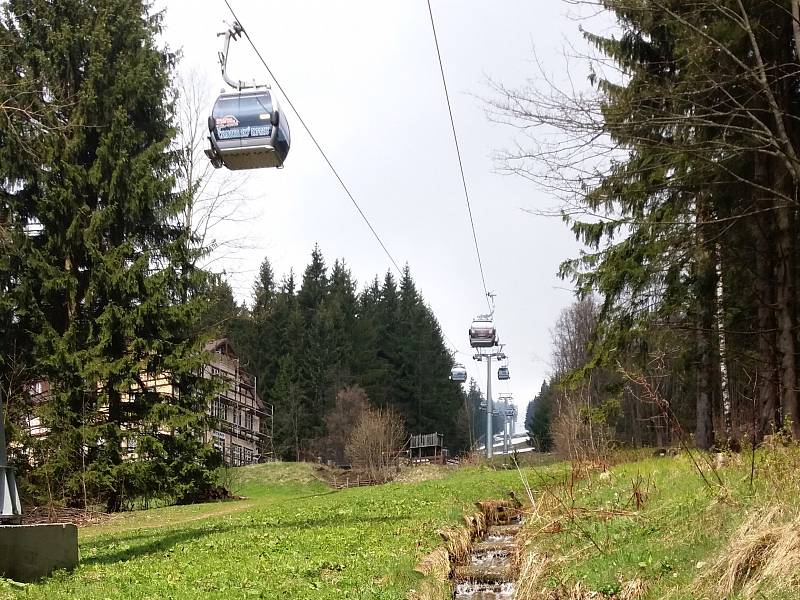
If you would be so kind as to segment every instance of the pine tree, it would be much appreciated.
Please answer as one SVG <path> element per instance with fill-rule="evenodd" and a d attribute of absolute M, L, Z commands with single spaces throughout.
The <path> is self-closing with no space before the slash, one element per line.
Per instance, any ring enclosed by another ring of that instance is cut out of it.
<path fill-rule="evenodd" d="M 550 428 L 550 419 L 552 404 L 555 397 L 550 385 L 545 381 L 536 397 L 530 402 L 526 413 L 525 426 L 533 446 L 537 451 L 544 452 L 549 452 L 552 448 L 553 443 Z"/>
<path fill-rule="evenodd" d="M 175 194 L 171 91 L 170 86 L 174 56 L 158 49 L 154 40 L 161 30 L 160 15 L 148 14 L 148 3 L 123 0 L 67 0 L 58 3 L 9 1 L 3 9 L 10 45 L 24 92 L 61 125 L 55 129 L 31 132 L 30 148 L 41 151 L 30 168 L 31 156 L 2 156 L 4 173 L 18 172 L 13 188 L 5 190 L 8 203 L 26 208 L 18 216 L 28 233 L 19 239 L 19 251 L 24 258 L 26 284 L 16 292 L 26 298 L 33 356 L 40 376 L 50 381 L 51 395 L 42 415 L 47 426 L 60 435 L 47 437 L 47 459 L 38 470 L 68 504 L 84 503 L 88 494 L 105 502 L 109 510 L 118 510 L 128 498 L 153 491 L 183 502 L 194 498 L 210 485 L 215 456 L 201 440 L 209 423 L 204 413 L 210 386 L 197 375 L 201 363 L 200 340 L 193 336 L 206 274 L 188 267 L 196 250 L 179 220 L 186 198 Z M 137 455 L 148 462 L 124 461 L 123 443 L 135 443 Z M 167 389 L 155 390 L 152 382 L 161 375 L 168 380 Z"/>
<path fill-rule="evenodd" d="M 258 276 L 253 286 L 252 299 L 252 312 L 257 318 L 267 313 L 272 306 L 275 298 L 276 289 L 272 266 L 268 258 L 265 258 L 260 266 Z"/>

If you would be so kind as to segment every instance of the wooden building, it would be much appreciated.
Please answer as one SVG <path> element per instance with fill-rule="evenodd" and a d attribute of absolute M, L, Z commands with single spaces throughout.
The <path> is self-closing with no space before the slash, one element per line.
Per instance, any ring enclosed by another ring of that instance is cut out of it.
<path fill-rule="evenodd" d="M 446 464 L 448 457 L 448 451 L 444 446 L 443 440 L 444 438 L 443 434 L 437 433 L 423 434 L 411 435 L 409 443 L 409 456 L 412 463 L 429 463 Z"/>
<path fill-rule="evenodd" d="M 241 369 L 238 358 L 228 340 L 223 338 L 208 343 L 205 347 L 210 359 L 203 367 L 203 377 L 220 379 L 220 390 L 208 404 L 208 413 L 216 419 L 216 426 L 205 434 L 205 442 L 211 442 L 221 454 L 226 465 L 238 466 L 267 461 L 272 458 L 272 429 L 273 417 L 272 406 L 263 402 L 256 390 L 256 378 Z M 36 407 L 46 402 L 49 395 L 49 385 L 47 381 L 37 381 L 28 386 L 33 411 L 27 418 L 27 426 L 32 437 L 49 436 L 49 430 L 43 426 Z M 175 393 L 169 378 L 163 375 L 143 375 L 142 381 L 148 390 L 167 395 Z M 135 460 L 138 456 L 136 435 L 123 436 L 124 457 Z M 122 397 L 122 403 L 131 407 L 130 411 L 123 409 L 123 413 L 134 412 L 133 407 L 141 391 L 132 389 Z M 26 454 L 25 449 L 17 444 L 10 449 L 16 454 Z M 134 423 L 127 424 L 123 422 L 121 426 L 123 430 L 134 431 Z M 99 413 L 108 413 L 108 407 L 100 406 Z"/>
<path fill-rule="evenodd" d="M 211 354 L 211 359 L 204 367 L 204 375 L 208 377 L 221 378 L 225 384 L 218 394 L 211 402 L 209 409 L 210 413 L 217 421 L 217 427 L 208 433 L 207 441 L 213 441 L 214 447 L 222 453 L 225 463 L 230 466 L 238 466 L 266 461 L 272 459 L 272 429 L 273 417 L 272 406 L 264 403 L 256 390 L 256 378 L 241 369 L 238 358 L 228 340 L 223 338 L 210 342 L 204 349 Z"/>

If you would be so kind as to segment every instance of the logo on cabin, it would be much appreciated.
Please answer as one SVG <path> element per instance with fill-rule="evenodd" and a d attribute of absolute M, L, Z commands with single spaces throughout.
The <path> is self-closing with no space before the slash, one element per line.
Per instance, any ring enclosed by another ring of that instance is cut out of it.
<path fill-rule="evenodd" d="M 238 120 L 235 116 L 229 115 L 222 117 L 217 117 L 215 120 L 217 127 L 222 128 L 237 126 L 240 124 Z"/>

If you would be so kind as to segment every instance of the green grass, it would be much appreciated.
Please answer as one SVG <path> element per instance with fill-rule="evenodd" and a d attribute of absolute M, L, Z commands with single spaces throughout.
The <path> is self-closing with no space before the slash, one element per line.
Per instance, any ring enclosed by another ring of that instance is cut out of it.
<path fill-rule="evenodd" d="M 726 551 L 730 539 L 749 514 L 768 505 L 780 505 L 787 508 L 786 520 L 797 514 L 798 494 L 796 471 L 798 456 L 797 451 L 787 450 L 776 460 L 776 454 L 760 453 L 753 488 L 749 482 L 749 466 L 742 457 L 734 457 L 733 463 L 719 471 L 725 486 L 706 486 L 687 457 L 657 458 L 619 465 L 606 474 L 595 472 L 579 481 L 570 491 L 563 485 L 548 499 L 554 506 L 550 519 L 558 518 L 562 527 L 558 533 L 536 535 L 531 547 L 556 559 L 545 581 L 551 589 L 561 585 L 569 589 L 580 583 L 586 589 L 610 596 L 620 591 L 623 583 L 638 579 L 644 581 L 648 590 L 643 599 L 693 600 L 699 598 L 718 598 L 713 589 L 718 577 L 711 569 L 718 557 Z M 764 598 L 800 598 L 800 589 L 790 589 L 785 582 L 774 586 Z M 640 481 L 639 490 L 646 490 L 645 503 L 637 508 L 633 495 L 635 481 Z M 578 509 L 570 517 L 566 507 Z"/>
<path fill-rule="evenodd" d="M 0 580 L 0 597 L 21 598 L 141 599 L 242 598 L 349 598 L 402 599 L 420 581 L 413 568 L 422 556 L 441 543 L 435 531 L 446 524 L 458 522 L 475 500 L 504 496 L 510 488 L 521 494 L 521 484 L 517 472 L 476 467 L 461 469 L 441 479 L 414 483 L 399 483 L 333 492 L 315 478 L 309 465 L 274 464 L 238 469 L 233 480 L 235 492 L 247 496 L 246 500 L 191 506 L 162 508 L 119 515 L 101 525 L 80 530 L 80 566 L 73 573 L 59 573 L 47 581 L 20 587 Z"/>
<path fill-rule="evenodd" d="M 509 489 L 524 498 L 518 472 L 501 468 L 469 467 L 447 471 L 445 476 L 417 482 L 429 474 L 426 469 L 410 470 L 408 482 L 334 492 L 316 477 L 313 465 L 274 464 L 235 469 L 226 483 L 245 500 L 149 510 L 116 515 L 102 524 L 80 529 L 81 564 L 73 573 L 60 573 L 41 583 L 22 586 L 0 579 L 0 598 L 159 599 L 226 598 L 403 599 L 421 583 L 413 568 L 423 556 L 442 543 L 436 532 L 443 526 L 459 522 L 477 500 L 505 496 Z M 800 509 L 800 449 L 790 448 L 760 453 L 753 488 L 749 484 L 749 467 L 741 456 L 721 471 L 725 488 L 705 485 L 686 456 L 639 460 L 615 466 L 608 475 L 595 471 L 567 487 L 568 469 L 564 464 L 524 467 L 524 471 L 534 489 L 552 488 L 542 521 L 528 520 L 532 530 L 559 519 L 560 531 L 535 535 L 527 547 L 555 559 L 542 584 L 552 588 L 581 586 L 611 598 L 625 582 L 640 579 L 648 585 L 643 600 L 723 599 L 712 590 L 716 575 L 710 569 L 749 514 L 769 504 L 786 506 L 786 519 L 794 518 Z M 759 598 L 786 600 L 800 597 L 797 589 L 784 582 L 773 582 Z M 643 505 L 637 508 L 632 498 L 636 480 L 645 496 Z"/>

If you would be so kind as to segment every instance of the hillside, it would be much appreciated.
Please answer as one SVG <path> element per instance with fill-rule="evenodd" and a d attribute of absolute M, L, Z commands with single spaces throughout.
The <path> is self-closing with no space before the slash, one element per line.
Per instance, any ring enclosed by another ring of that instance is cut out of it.
<path fill-rule="evenodd" d="M 235 474 L 234 490 L 249 499 L 222 503 L 157 509 L 120 515 L 105 524 L 80 530 L 81 566 L 72 574 L 60 574 L 41 584 L 21 586 L 7 582 L 0 583 L 0 598 L 117 598 L 122 599 L 167 598 L 404 598 L 419 577 L 413 570 L 417 560 L 440 542 L 435 530 L 458 521 L 475 500 L 504 494 L 510 489 L 522 492 L 519 478 L 515 471 L 493 471 L 483 468 L 462 469 L 442 479 L 396 484 L 334 492 L 315 479 L 311 465 L 274 464 L 240 468 Z"/>
<path fill-rule="evenodd" d="M 796 476 L 800 462 L 799 450 L 780 446 L 751 455 L 682 455 L 647 459 L 621 464 L 607 471 L 597 464 L 573 465 L 570 477 L 539 495 L 537 510 L 529 516 L 524 533 L 525 548 L 517 600 L 616 598 L 620 600 L 651 599 L 788 599 L 800 597 L 800 507 L 796 504 L 800 485 Z"/>
<path fill-rule="evenodd" d="M 316 478 L 312 465 L 280 463 L 234 469 L 233 488 L 246 500 L 126 513 L 80 531 L 81 565 L 73 574 L 60 574 L 41 584 L 23 586 L 0 580 L 0 598 L 371 598 L 404 599 L 422 583 L 414 568 L 421 559 L 443 543 L 436 530 L 460 522 L 476 500 L 506 496 L 509 489 L 526 498 L 518 471 L 470 466 L 455 470 L 409 472 L 405 482 L 333 492 Z M 708 465 L 698 456 L 707 486 L 688 455 L 640 459 L 609 467 L 599 463 L 522 468 L 537 497 L 536 509 L 528 512 L 521 536 L 521 572 L 517 600 L 616 598 L 621 600 L 650 599 L 797 598 L 800 559 L 796 474 L 800 461 L 798 449 L 778 447 L 757 454 L 752 488 L 746 454 L 716 459 L 722 487 Z"/>

